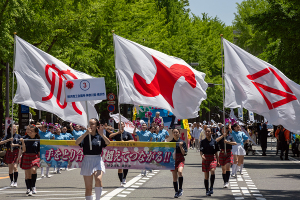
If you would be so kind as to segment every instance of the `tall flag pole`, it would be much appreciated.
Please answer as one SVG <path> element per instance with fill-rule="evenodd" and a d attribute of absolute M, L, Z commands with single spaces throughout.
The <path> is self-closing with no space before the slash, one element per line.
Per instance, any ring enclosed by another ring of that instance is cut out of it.
<path fill-rule="evenodd" d="M 11 127 L 11 138 L 13 138 L 13 128 L 14 124 L 13 113 L 14 108 L 13 110 L 14 102 L 13 100 L 14 96 L 14 76 L 15 62 L 16 46 L 16 36 L 17 32 L 14 32 L 14 50 L 13 65 L 13 70 L 12 74 L 13 76 L 12 91 L 12 115 L 11 120 L 12 118 Z M 13 148 L 11 148 L 11 152 L 13 152 Z"/>
<path fill-rule="evenodd" d="M 118 102 L 119 118 L 119 131 L 122 129 L 121 124 L 121 119 L 120 104 L 119 89 L 118 74 L 117 68 L 115 71 L 116 77 L 116 82 L 117 92 Z M 116 53 L 115 42 L 113 38 L 114 50 L 114 54 L 115 60 L 116 62 Z M 112 30 L 113 35 L 114 37 L 114 30 Z M 121 141 L 122 139 L 122 132 L 121 134 Z"/>
<path fill-rule="evenodd" d="M 224 130 L 223 129 L 224 133 L 226 131 L 225 126 L 225 107 L 224 102 L 225 104 L 224 91 L 224 73 L 223 66 L 224 68 L 223 63 L 224 63 L 223 58 L 223 45 L 222 47 L 223 41 L 223 34 L 219 35 L 221 36 L 221 52 L 222 68 L 222 89 L 223 105 L 223 118 L 224 128 L 223 126 Z M 225 150 L 224 154 L 226 155 L 227 153 L 226 149 L 226 145 L 225 140 L 227 138 L 224 138 L 224 144 Z"/>

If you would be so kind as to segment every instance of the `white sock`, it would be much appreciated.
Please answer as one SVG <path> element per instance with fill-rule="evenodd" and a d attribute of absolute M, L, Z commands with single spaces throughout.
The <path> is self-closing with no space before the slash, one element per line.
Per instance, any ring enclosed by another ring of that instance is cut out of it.
<path fill-rule="evenodd" d="M 46 175 L 49 175 L 49 171 L 50 167 L 46 167 Z"/>
<path fill-rule="evenodd" d="M 101 195 L 102 191 L 103 188 L 101 187 L 95 187 L 95 190 L 96 200 L 100 200 Z"/>
<path fill-rule="evenodd" d="M 93 200 L 93 196 L 85 196 L 85 199 L 88 200 Z"/>
<path fill-rule="evenodd" d="M 237 164 L 233 164 L 232 167 L 232 175 L 236 174 Z"/>
<path fill-rule="evenodd" d="M 239 169 L 240 173 L 241 171 L 242 173 L 243 165 L 242 163 Z"/>
<path fill-rule="evenodd" d="M 44 167 L 41 167 L 41 176 L 44 176 Z"/>

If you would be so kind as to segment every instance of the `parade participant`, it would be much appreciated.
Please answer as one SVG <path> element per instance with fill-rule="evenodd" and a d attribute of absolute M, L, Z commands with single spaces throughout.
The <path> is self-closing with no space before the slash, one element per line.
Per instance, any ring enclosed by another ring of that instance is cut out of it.
<path fill-rule="evenodd" d="M 53 134 L 49 131 L 47 131 L 47 128 L 48 126 L 46 122 L 42 122 L 41 125 L 39 125 L 35 126 L 39 128 L 39 133 L 40 139 L 45 139 L 50 140 L 48 139 L 53 139 L 54 135 L 55 134 Z M 46 167 L 46 177 L 50 179 L 49 172 L 50 167 Z M 41 178 L 45 177 L 44 176 L 44 167 L 41 167 Z"/>
<path fill-rule="evenodd" d="M 62 130 L 61 135 L 63 135 L 65 138 L 65 140 L 74 140 L 74 136 L 71 134 L 67 132 L 67 127 L 64 127 L 60 130 Z"/>
<path fill-rule="evenodd" d="M 194 127 L 193 132 L 195 139 L 195 146 L 198 153 L 200 150 L 200 144 L 199 137 L 200 139 L 200 134 L 202 131 L 202 127 L 201 129 L 200 124 L 199 122 L 196 123 L 196 127 Z"/>
<path fill-rule="evenodd" d="M 266 156 L 267 143 L 268 133 L 267 124 L 265 123 L 263 123 L 262 128 L 260 131 L 260 137 L 262 152 L 262 156 Z"/>
<path fill-rule="evenodd" d="M 233 155 L 231 151 L 232 149 L 232 145 L 236 145 L 238 143 L 236 143 L 231 135 L 229 135 L 229 128 L 227 127 L 222 127 L 221 130 L 222 135 L 216 139 L 219 145 L 221 150 L 219 156 L 219 160 L 220 164 L 222 167 L 222 175 L 224 183 L 224 188 L 228 188 L 229 184 L 230 172 L 230 168 L 233 162 Z M 226 153 L 225 150 L 224 139 L 225 137 L 226 149 Z M 224 131 L 225 128 L 225 133 Z"/>
<path fill-rule="evenodd" d="M 288 160 L 289 144 L 290 136 L 289 138 L 290 132 L 281 125 L 279 125 L 275 133 L 275 136 L 279 142 L 279 146 L 281 150 L 280 159 L 283 160 L 283 155 L 285 151 L 285 160 Z"/>
<path fill-rule="evenodd" d="M 55 133 L 54 135 L 54 139 L 57 140 L 64 140 L 66 139 L 64 135 L 61 134 L 61 131 L 59 123 L 58 125 L 55 125 L 54 128 Z M 54 166 L 54 170 L 57 174 L 61 174 L 60 169 L 60 168 L 62 165 L 63 161 L 60 160 L 55 163 L 58 164 Z M 57 166 L 57 171 L 56 169 Z"/>
<path fill-rule="evenodd" d="M 114 139 L 116 141 L 134 141 L 133 136 L 128 132 L 124 130 L 125 126 L 124 122 L 121 122 L 121 128 L 119 124 L 119 130 L 118 132 L 109 134 L 109 138 Z M 128 173 L 128 169 L 118 169 L 118 176 L 120 181 L 120 185 L 123 186 L 127 185 L 126 184 L 126 178 Z M 121 137 L 122 134 L 122 139 Z"/>
<path fill-rule="evenodd" d="M 175 194 L 174 198 L 178 198 L 178 197 L 182 196 L 183 192 L 182 186 L 183 184 L 183 171 L 185 160 L 184 156 L 188 155 L 187 154 L 187 146 L 185 142 L 186 141 L 181 140 L 180 137 L 179 130 L 177 129 L 173 129 L 172 131 L 173 135 L 173 139 L 169 142 L 176 142 L 176 153 L 175 158 L 176 156 L 175 163 L 175 170 L 171 170 L 173 177 L 173 184 L 175 192 Z M 179 188 L 178 190 L 178 186 L 179 184 Z"/>
<path fill-rule="evenodd" d="M 77 123 L 75 126 L 75 130 L 74 131 L 73 125 L 74 124 L 70 123 L 70 128 L 72 132 L 72 136 L 73 135 L 75 140 L 76 140 L 83 134 L 85 133 L 81 130 L 80 131 L 80 127 Z"/>
<path fill-rule="evenodd" d="M 213 195 L 213 189 L 215 178 L 215 171 L 216 167 L 220 165 L 219 162 L 218 150 L 219 150 L 217 142 L 211 137 L 211 130 L 210 128 L 206 128 L 205 132 L 206 134 L 206 138 L 201 141 L 200 148 L 200 154 L 202 158 L 202 171 L 204 172 L 205 180 L 204 178 L 204 183 L 206 190 L 206 195 L 210 197 L 212 193 Z M 209 186 L 209 172 L 211 173 L 210 180 L 210 189 Z"/>
<path fill-rule="evenodd" d="M 161 142 L 165 142 L 167 138 L 168 139 L 169 138 L 169 134 L 167 130 L 164 129 L 164 125 L 162 122 L 159 127 L 159 134 L 160 140 Z"/>
<path fill-rule="evenodd" d="M 18 134 L 16 134 L 17 127 L 14 124 L 13 127 L 13 138 L 11 135 L 11 129 L 12 125 L 10 125 L 7 129 L 7 135 L 3 138 L 1 143 L 0 144 L 5 144 L 6 148 L 7 148 L 4 162 L 8 165 L 10 181 L 11 181 L 10 186 L 13 187 L 17 187 L 18 171 L 18 165 L 20 156 L 19 153 L 20 146 L 19 143 L 19 139 L 22 137 Z M 12 147 L 13 151 L 11 149 Z"/>
<path fill-rule="evenodd" d="M 29 196 L 33 196 L 31 195 L 37 193 L 35 183 L 36 185 L 37 174 L 37 170 L 40 166 L 40 141 L 24 141 L 22 137 L 20 140 L 22 143 L 22 149 L 23 153 L 21 161 L 21 168 L 25 170 L 25 181 L 27 188 L 26 194 Z M 29 125 L 27 131 L 27 135 L 23 138 L 26 139 L 40 139 L 39 134 L 38 136 L 39 129 L 33 125 Z"/>
<path fill-rule="evenodd" d="M 153 121 L 157 121 L 157 123 L 163 123 L 163 119 L 160 115 L 160 112 L 156 112 L 156 114 L 154 118 L 153 117 Z"/>
<path fill-rule="evenodd" d="M 101 125 L 97 119 L 94 118 L 89 120 L 89 127 L 86 132 L 76 139 L 75 144 L 83 148 L 84 160 L 83 158 L 80 175 L 83 175 L 84 180 L 85 184 L 85 200 L 93 200 L 92 192 L 93 184 L 93 176 L 95 180 L 95 188 L 96 200 L 100 200 L 101 195 L 103 187 L 102 180 L 103 173 L 105 173 L 105 166 L 103 161 L 101 157 L 102 149 L 103 148 L 110 144 L 110 141 L 103 133 L 104 128 L 102 124 Z M 91 136 L 92 150 L 90 150 L 89 133 Z"/>
<path fill-rule="evenodd" d="M 239 124 L 237 123 L 236 123 L 231 127 L 231 123 L 229 123 L 229 130 L 231 133 L 234 139 L 234 140 L 237 144 L 232 147 L 232 152 L 234 156 L 234 163 L 232 167 L 232 175 L 230 175 L 234 177 L 236 176 L 236 172 L 239 171 L 241 175 L 244 161 L 244 157 L 246 154 L 246 152 L 243 147 L 244 146 L 243 143 L 245 142 L 249 142 L 248 137 L 245 133 L 241 131 L 241 128 Z M 232 129 L 233 127 L 233 131 Z"/>
<path fill-rule="evenodd" d="M 192 125 L 191 130 L 190 128 L 191 132 L 190 130 L 191 140 L 190 141 L 191 145 L 190 148 L 193 149 L 195 148 L 195 135 L 193 130 L 195 126 L 196 128 L 196 123 L 195 121 Z"/>
<path fill-rule="evenodd" d="M 135 135 L 135 137 L 138 137 L 138 141 L 143 142 L 148 142 L 153 140 L 151 132 L 147 130 L 147 125 L 148 124 L 144 123 L 142 125 L 142 130 L 136 132 L 136 127 L 137 129 L 136 125 L 133 131 L 133 135 Z M 146 176 L 147 175 L 147 171 L 146 170 L 142 170 L 141 173 L 142 176 Z"/>
<path fill-rule="evenodd" d="M 151 131 L 150 131 L 152 134 L 152 142 L 161 142 L 161 135 L 159 135 L 159 126 L 155 127 L 156 128 L 153 127 L 151 127 L 155 129 L 154 130 L 153 132 L 151 128 Z"/>

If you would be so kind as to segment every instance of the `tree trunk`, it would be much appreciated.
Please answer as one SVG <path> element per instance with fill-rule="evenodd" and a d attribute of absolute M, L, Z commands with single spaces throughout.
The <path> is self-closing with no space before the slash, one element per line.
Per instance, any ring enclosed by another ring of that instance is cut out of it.
<path fill-rule="evenodd" d="M 4 113 L 3 101 L 4 103 L 3 94 L 3 73 L 5 68 L 2 67 L 0 71 L 0 116 L 1 126 L 4 121 L 3 119 L 3 115 L 5 112 Z M 0 134 L 0 138 L 4 137 L 3 136 L 3 133 L 1 129 Z"/>

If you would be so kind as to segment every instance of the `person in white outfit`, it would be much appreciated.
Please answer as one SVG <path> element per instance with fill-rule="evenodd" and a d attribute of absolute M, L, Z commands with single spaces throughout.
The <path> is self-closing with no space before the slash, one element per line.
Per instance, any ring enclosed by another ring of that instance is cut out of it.
<path fill-rule="evenodd" d="M 195 144 L 197 152 L 200 152 L 200 142 L 199 140 L 200 134 L 202 131 L 202 127 L 201 129 L 200 124 L 198 121 L 196 124 L 196 127 L 194 127 L 193 132 L 193 134 L 195 138 Z"/>

